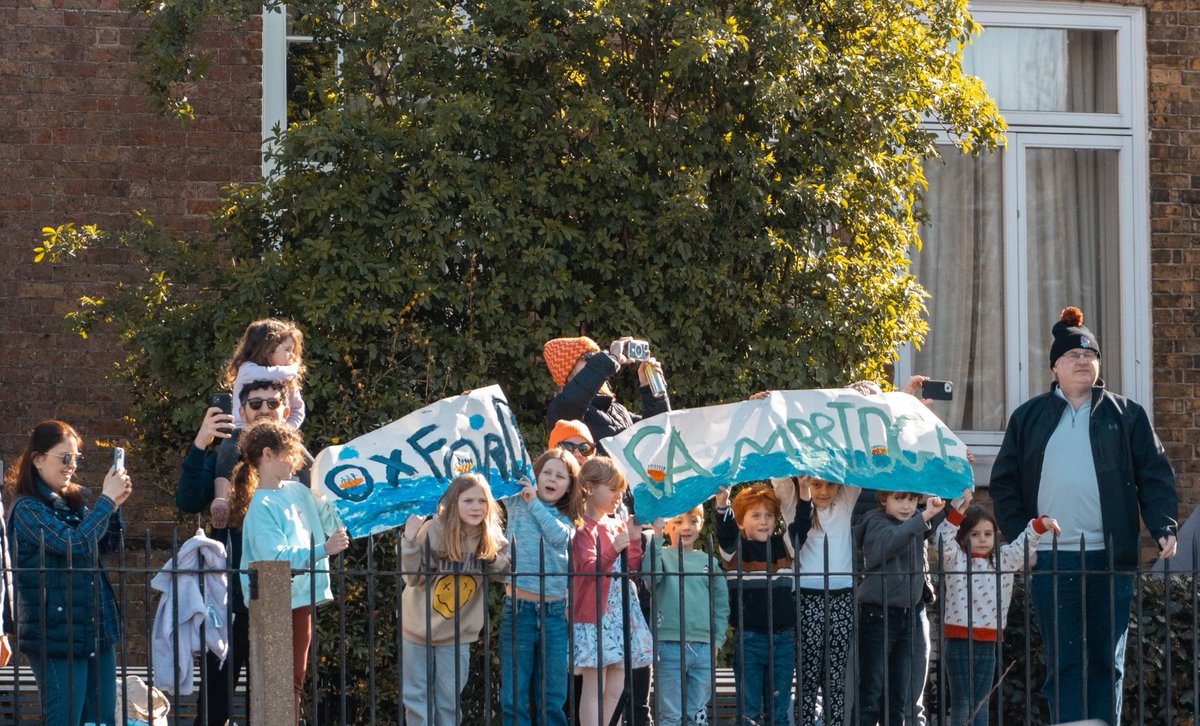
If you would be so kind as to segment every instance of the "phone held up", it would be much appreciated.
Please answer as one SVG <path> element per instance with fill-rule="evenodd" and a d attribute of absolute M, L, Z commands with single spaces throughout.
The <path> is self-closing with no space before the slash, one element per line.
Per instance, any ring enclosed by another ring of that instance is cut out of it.
<path fill-rule="evenodd" d="M 125 470 L 125 449 L 121 447 L 115 447 L 113 451 L 113 456 L 112 467 L 114 471 L 119 472 Z"/>
<path fill-rule="evenodd" d="M 210 407 L 220 408 L 221 413 L 228 415 L 232 414 L 232 395 L 228 392 L 219 392 L 212 395 Z"/>
<path fill-rule="evenodd" d="M 943 400 L 953 400 L 953 382 L 942 380 L 927 380 L 922 383 L 921 394 L 922 398 L 926 399 Z"/>

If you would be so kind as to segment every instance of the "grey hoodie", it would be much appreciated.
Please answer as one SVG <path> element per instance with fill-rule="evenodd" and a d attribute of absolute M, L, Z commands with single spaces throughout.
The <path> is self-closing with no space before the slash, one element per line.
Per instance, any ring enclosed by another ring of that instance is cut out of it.
<path fill-rule="evenodd" d="M 912 607 L 921 600 L 925 578 L 926 560 L 924 550 L 924 536 L 931 528 L 918 511 L 908 521 L 901 521 L 889 516 L 881 507 L 867 513 L 855 528 L 855 541 L 863 556 L 863 578 L 857 594 L 858 601 L 863 604 L 897 607 Z"/>

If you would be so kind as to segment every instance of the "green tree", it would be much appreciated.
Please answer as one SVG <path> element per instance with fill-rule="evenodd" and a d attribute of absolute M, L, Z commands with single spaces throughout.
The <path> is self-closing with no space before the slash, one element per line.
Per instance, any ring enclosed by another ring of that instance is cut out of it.
<path fill-rule="evenodd" d="M 901 342 L 921 340 L 924 292 L 907 271 L 907 254 L 917 249 L 923 162 L 936 154 L 934 125 L 970 154 L 1002 144 L 1003 121 L 978 79 L 962 74 L 961 50 L 976 30 L 963 0 L 783 0 L 779 2 L 603 0 L 464 0 L 302 0 L 287 4 L 337 65 L 306 70 L 306 96 L 319 105 L 274 138 L 274 177 L 230 190 L 209 235 L 182 241 L 139 217 L 126 230 L 47 229 L 40 250 L 52 260 L 92 244 L 126 245 L 144 260 L 146 276 L 104 300 L 87 300 L 76 320 L 82 331 L 101 320 L 113 322 L 132 351 L 118 372 L 134 385 L 133 422 L 145 439 L 148 460 L 164 460 L 188 434 L 244 324 L 265 314 L 292 318 L 306 333 L 308 419 L 304 431 L 312 449 L 363 433 L 437 398 L 494 381 L 502 384 L 534 442 L 553 385 L 540 360 L 542 341 L 584 332 L 602 342 L 626 332 L 650 339 L 679 404 L 701 405 L 742 398 L 756 389 L 839 385 L 853 378 L 880 378 Z M 199 31 L 216 19 L 237 23 L 260 6 L 231 0 L 139 0 L 151 28 L 140 42 L 150 94 L 164 111 L 186 117 L 191 110 L 180 90 L 203 77 L 206 65 Z"/>

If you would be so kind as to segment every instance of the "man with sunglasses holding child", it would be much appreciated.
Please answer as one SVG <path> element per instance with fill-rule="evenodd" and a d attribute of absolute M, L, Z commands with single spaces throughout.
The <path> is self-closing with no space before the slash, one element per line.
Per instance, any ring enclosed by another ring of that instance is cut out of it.
<path fill-rule="evenodd" d="M 209 512 L 215 496 L 214 481 L 218 478 L 230 479 L 238 458 L 237 445 L 242 429 L 233 429 L 233 416 L 214 406 L 208 409 L 192 446 L 184 460 L 176 493 L 176 505 L 181 511 L 191 514 Z M 229 594 L 233 617 L 230 632 L 230 653 L 223 662 L 209 651 L 204 654 L 207 660 L 200 713 L 196 720 L 196 726 L 225 724 L 231 713 L 231 693 L 248 661 L 248 613 L 242 596 L 239 577 L 231 577 Z M 259 380 L 244 386 L 239 395 L 240 414 L 247 426 L 259 420 L 285 421 L 289 413 L 284 382 L 276 380 Z M 228 527 L 228 505 L 223 518 L 213 517 L 212 538 L 227 544 L 229 550 L 228 567 L 235 570 L 241 567 L 241 530 Z M 308 485 L 313 457 L 304 449 L 305 464 L 295 477 Z M 212 446 L 218 439 L 220 443 L 213 451 Z"/>

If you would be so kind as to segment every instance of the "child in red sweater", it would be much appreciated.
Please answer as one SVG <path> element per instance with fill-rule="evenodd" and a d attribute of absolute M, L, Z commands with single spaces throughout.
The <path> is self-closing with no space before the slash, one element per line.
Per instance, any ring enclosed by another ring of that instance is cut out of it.
<path fill-rule="evenodd" d="M 631 535 L 628 523 L 612 516 L 627 485 L 624 478 L 608 457 L 595 457 L 582 466 L 577 481 L 585 500 L 583 521 L 572 541 L 573 570 L 578 573 L 574 580 L 571 606 L 574 640 L 573 660 L 576 674 L 581 675 L 583 688 L 579 704 L 579 723 L 583 726 L 597 726 L 611 722 L 624 687 L 625 649 L 629 648 L 632 668 L 646 667 L 652 661 L 652 642 L 649 629 L 637 603 L 636 589 L 628 583 L 630 629 L 627 641 L 623 626 L 621 578 L 612 574 L 620 569 L 619 554 L 627 551 L 627 572 L 636 572 L 640 567 L 642 551 L 640 534 Z"/>

